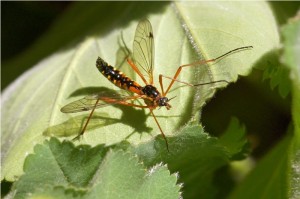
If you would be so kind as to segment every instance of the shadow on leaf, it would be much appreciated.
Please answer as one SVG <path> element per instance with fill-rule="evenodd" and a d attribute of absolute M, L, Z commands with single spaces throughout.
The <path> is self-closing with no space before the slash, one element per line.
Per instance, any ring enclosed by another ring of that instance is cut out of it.
<path fill-rule="evenodd" d="M 122 112 L 121 118 L 115 118 L 107 112 L 94 112 L 90 120 L 86 130 L 92 130 L 96 129 L 117 123 L 122 123 L 126 125 L 131 126 L 134 130 L 126 137 L 128 138 L 135 133 L 141 133 L 145 132 L 149 133 L 153 129 L 146 126 L 146 122 L 148 115 L 146 114 L 144 109 L 136 109 L 132 107 L 122 105 L 114 104 L 110 104 L 113 106 L 121 110 Z M 90 112 L 87 114 L 83 114 L 76 116 L 72 117 L 68 120 L 60 124 L 53 126 L 47 128 L 43 133 L 43 135 L 47 136 L 66 137 L 79 135 L 86 121 L 89 116 Z M 70 96 L 74 96 L 89 95 L 93 93 L 106 92 L 114 93 L 118 94 L 114 90 L 103 87 L 87 87 L 75 90 Z"/>

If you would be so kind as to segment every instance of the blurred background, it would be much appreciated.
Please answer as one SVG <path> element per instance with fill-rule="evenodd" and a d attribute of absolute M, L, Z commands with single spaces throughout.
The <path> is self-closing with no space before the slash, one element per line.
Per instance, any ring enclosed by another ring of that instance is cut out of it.
<path fill-rule="evenodd" d="M 14 2 L 2 1 L 1 4 L 1 29 L 1 38 L 2 44 L 1 55 L 2 71 L 1 88 L 3 89 L 11 82 L 28 69 L 44 58 L 60 49 L 66 48 L 70 45 L 75 43 L 90 34 L 106 35 L 112 28 L 126 26 L 126 24 L 120 24 L 120 17 L 124 18 L 128 21 L 135 19 L 140 19 L 144 17 L 149 13 L 156 13 L 161 11 L 169 2 L 68 2 L 50 2 L 38 1 L 30 2 L 26 1 Z"/>
<path fill-rule="evenodd" d="M 70 6 L 71 2 L 28 2 L 24 1 L 20 2 L 15 2 L 1 1 L 1 61 L 2 69 L 1 88 L 3 89 L 12 81 L 16 78 L 30 66 L 25 67 L 13 66 L 12 62 L 15 59 L 21 58 L 24 53 L 34 45 L 42 35 L 46 33 L 49 28 L 60 15 Z M 35 63 L 39 60 L 35 59 L 31 63 Z"/>

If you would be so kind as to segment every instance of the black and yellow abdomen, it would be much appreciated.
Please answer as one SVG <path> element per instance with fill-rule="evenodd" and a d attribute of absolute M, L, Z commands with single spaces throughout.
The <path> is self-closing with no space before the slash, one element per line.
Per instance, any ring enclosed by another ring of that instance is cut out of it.
<path fill-rule="evenodd" d="M 99 57 L 98 58 L 96 62 L 96 66 L 101 73 L 109 80 L 114 84 L 120 88 L 131 91 L 138 94 L 141 94 L 143 87 L 142 87 L 136 82 L 132 80 L 120 71 L 116 69 L 112 66 Z"/>

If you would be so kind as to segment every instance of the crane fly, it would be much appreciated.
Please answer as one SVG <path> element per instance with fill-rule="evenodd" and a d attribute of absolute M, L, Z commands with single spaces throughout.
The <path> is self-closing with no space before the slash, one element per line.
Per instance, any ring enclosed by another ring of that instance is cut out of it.
<path fill-rule="evenodd" d="M 151 23 L 146 19 L 139 22 L 136 29 L 133 46 L 133 60 L 127 57 L 127 62 L 135 72 L 141 79 L 146 86 L 142 86 L 103 60 L 102 58 L 98 57 L 96 61 L 96 66 L 100 73 L 115 85 L 120 88 L 129 91 L 135 95 L 126 95 L 113 92 L 101 92 L 97 94 L 87 96 L 79 100 L 72 102 L 61 108 L 61 112 L 66 113 L 71 113 L 91 110 L 91 111 L 79 135 L 75 139 L 83 135 L 92 116 L 95 109 L 110 105 L 116 104 L 140 108 L 148 108 L 156 123 L 165 142 L 167 150 L 169 151 L 168 141 L 153 111 L 158 107 L 165 107 L 169 110 L 171 106 L 169 103 L 172 98 L 166 97 L 175 81 L 181 83 L 191 86 L 198 86 L 216 83 L 219 82 L 224 82 L 229 83 L 225 80 L 214 81 L 197 84 L 191 84 L 177 79 L 182 69 L 186 67 L 213 62 L 235 51 L 251 48 L 253 46 L 246 46 L 234 49 L 214 59 L 200 61 L 189 64 L 179 66 L 179 67 L 173 77 L 165 76 L 161 74 L 159 76 L 159 81 L 161 92 L 153 85 L 154 51 L 154 38 Z M 163 78 L 172 80 L 165 91 L 162 82 Z M 145 105 L 134 104 L 134 101 L 139 99 L 144 101 Z"/>

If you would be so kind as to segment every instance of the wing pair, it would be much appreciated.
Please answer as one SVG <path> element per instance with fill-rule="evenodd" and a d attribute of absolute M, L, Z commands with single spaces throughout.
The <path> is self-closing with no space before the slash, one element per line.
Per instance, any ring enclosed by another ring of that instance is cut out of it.
<path fill-rule="evenodd" d="M 148 79 L 148 85 L 153 83 L 154 49 L 154 43 L 153 32 L 152 27 L 149 21 L 146 19 L 141 21 L 140 21 L 136 29 L 133 46 L 133 51 L 134 63 L 142 75 Z M 116 104 L 120 104 L 127 105 L 132 104 L 128 101 L 136 100 L 140 98 L 138 95 L 133 96 L 125 95 L 115 92 L 109 92 L 101 92 L 97 94 L 87 96 L 79 100 L 69 103 L 60 110 L 65 113 L 71 113 L 92 110 L 96 105 L 96 108 L 100 108 L 106 106 Z"/>

